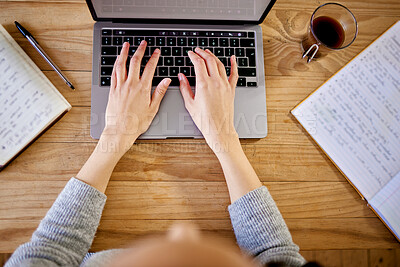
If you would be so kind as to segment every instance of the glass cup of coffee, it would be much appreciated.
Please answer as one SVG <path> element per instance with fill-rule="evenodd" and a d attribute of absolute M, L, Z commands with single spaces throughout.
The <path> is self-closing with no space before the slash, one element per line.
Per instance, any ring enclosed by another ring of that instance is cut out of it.
<path fill-rule="evenodd" d="M 308 31 L 307 36 L 303 39 L 301 44 L 304 52 L 303 54 L 303 58 L 308 57 L 308 63 L 314 58 L 320 57 L 326 54 L 330 51 L 339 50 L 343 49 L 351 45 L 354 41 L 358 32 L 358 25 L 356 19 L 350 10 L 338 3 L 327 3 L 318 7 L 312 14 Z"/>

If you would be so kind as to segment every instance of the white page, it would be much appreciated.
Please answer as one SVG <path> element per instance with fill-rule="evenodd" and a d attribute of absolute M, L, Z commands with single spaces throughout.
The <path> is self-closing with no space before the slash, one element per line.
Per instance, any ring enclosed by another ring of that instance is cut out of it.
<path fill-rule="evenodd" d="M 8 161 L 15 155 L 55 119 L 66 110 L 70 108 L 70 106 L 57 90 L 23 51 L 0 24 L 0 165 L 4 165 Z"/>
<path fill-rule="evenodd" d="M 383 220 L 386 224 L 394 233 L 400 239 L 400 171 L 383 189 L 376 194 L 370 202 L 371 207 L 374 209 Z"/>
<path fill-rule="evenodd" d="M 400 171 L 400 21 L 380 38 L 371 45 L 328 81 L 305 101 L 292 111 L 294 115 L 320 146 L 368 201 Z"/>

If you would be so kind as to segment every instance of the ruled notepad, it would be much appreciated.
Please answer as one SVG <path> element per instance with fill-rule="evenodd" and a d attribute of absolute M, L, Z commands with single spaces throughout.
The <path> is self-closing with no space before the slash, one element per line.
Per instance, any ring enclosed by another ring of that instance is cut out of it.
<path fill-rule="evenodd" d="M 18 45 L 0 24 L 0 170 L 4 167 L 51 125 L 71 108 L 70 104 L 64 98 L 34 63 Z"/>
<path fill-rule="evenodd" d="M 307 131 L 380 217 L 400 241 L 400 22 L 398 22 L 307 98 L 291 111 L 292 113 Z"/>

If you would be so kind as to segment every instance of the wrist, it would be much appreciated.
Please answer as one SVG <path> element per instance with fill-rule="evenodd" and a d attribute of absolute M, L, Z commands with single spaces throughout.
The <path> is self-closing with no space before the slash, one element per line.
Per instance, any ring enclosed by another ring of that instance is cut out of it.
<path fill-rule="evenodd" d="M 207 143 L 217 157 L 234 153 L 239 149 L 241 149 L 241 146 L 239 138 L 236 132 L 228 135 L 218 136 L 218 138 L 206 138 Z"/>
<path fill-rule="evenodd" d="M 113 154 L 117 156 L 122 157 L 130 148 L 136 140 L 137 136 L 126 135 L 126 136 L 115 134 L 111 132 L 107 129 L 105 129 L 102 134 L 97 145 L 96 149 L 104 153 L 109 154 Z"/>

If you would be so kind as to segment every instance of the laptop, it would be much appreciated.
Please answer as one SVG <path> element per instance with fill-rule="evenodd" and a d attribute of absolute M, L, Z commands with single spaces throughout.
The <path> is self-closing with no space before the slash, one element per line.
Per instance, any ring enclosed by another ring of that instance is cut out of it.
<path fill-rule="evenodd" d="M 276 0 L 85 0 L 95 21 L 93 39 L 93 63 L 91 97 L 91 112 L 90 135 L 97 140 L 105 127 L 105 112 L 108 98 L 112 67 L 125 41 L 131 44 L 129 53 L 131 57 L 141 41 L 146 39 L 148 46 L 142 64 L 142 71 L 155 48 L 160 48 L 161 56 L 153 81 L 153 89 L 165 77 L 171 78 L 172 82 L 149 129 L 138 138 L 145 139 L 192 138 L 202 138 L 202 134 L 197 128 L 185 108 L 179 88 L 178 73 L 185 73 L 195 92 L 195 81 L 194 68 L 188 57 L 187 52 L 198 47 L 211 50 L 225 66 L 228 76 L 230 72 L 230 56 L 236 54 L 239 68 L 239 78 L 235 94 L 234 111 L 234 125 L 240 138 L 264 138 L 267 134 L 266 97 L 262 32 L 260 26 Z"/>

